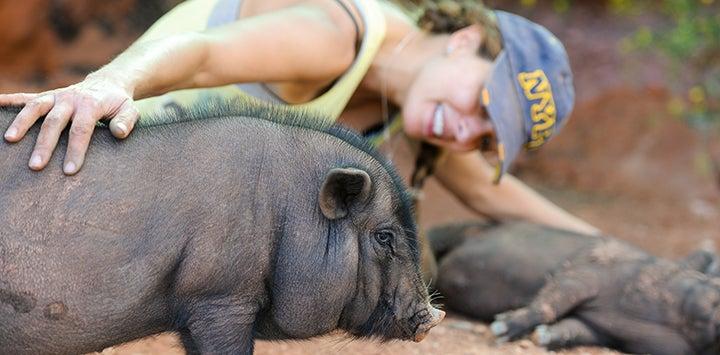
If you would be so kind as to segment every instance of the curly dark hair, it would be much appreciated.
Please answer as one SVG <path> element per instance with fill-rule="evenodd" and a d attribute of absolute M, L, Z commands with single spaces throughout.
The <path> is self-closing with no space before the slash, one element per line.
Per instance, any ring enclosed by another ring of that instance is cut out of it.
<path fill-rule="evenodd" d="M 477 23 L 483 30 L 482 44 L 480 50 L 481 55 L 493 60 L 502 50 L 502 41 L 494 13 L 480 0 L 392 0 L 390 1 L 413 13 L 418 13 L 417 24 L 421 29 L 433 33 L 449 33 Z"/>

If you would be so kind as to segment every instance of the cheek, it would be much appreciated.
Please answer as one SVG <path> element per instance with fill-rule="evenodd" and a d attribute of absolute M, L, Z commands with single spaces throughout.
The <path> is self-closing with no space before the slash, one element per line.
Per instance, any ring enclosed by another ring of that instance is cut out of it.
<path fill-rule="evenodd" d="M 408 99 L 402 110 L 403 122 L 403 127 L 406 134 L 411 137 L 416 138 L 423 138 L 425 134 L 425 127 L 427 119 L 426 118 L 428 110 L 432 110 L 433 104 L 432 102 L 424 101 L 421 97 L 415 96 Z"/>
<path fill-rule="evenodd" d="M 418 114 L 413 112 L 412 110 L 404 109 L 403 112 L 403 128 L 405 132 L 409 137 L 416 138 L 422 138 L 422 124 L 418 118 Z"/>

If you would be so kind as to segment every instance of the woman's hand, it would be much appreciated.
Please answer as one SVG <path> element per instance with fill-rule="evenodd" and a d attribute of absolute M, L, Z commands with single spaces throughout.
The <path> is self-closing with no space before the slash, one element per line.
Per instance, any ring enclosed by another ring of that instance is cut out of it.
<path fill-rule="evenodd" d="M 39 118 L 46 115 L 29 162 L 30 169 L 39 170 L 45 167 L 50 159 L 63 129 L 72 121 L 63 170 L 68 175 L 76 174 L 82 165 L 96 122 L 102 119 L 110 119 L 110 130 L 115 137 L 124 138 L 131 132 L 139 115 L 133 104 L 133 98 L 141 99 L 180 89 L 222 86 L 233 83 L 256 82 L 300 83 L 304 86 L 311 81 L 320 89 L 343 74 L 354 60 L 356 31 L 351 21 L 343 9 L 332 2 L 314 1 L 265 13 L 205 31 L 182 31 L 173 35 L 138 41 L 107 65 L 78 84 L 38 94 L 20 94 L 0 95 L 0 105 L 25 105 L 5 134 L 5 139 L 10 142 L 18 142 Z M 187 11 L 192 7 L 177 7 L 178 11 Z M 283 51 L 276 51 L 279 45 Z"/>
<path fill-rule="evenodd" d="M 97 121 L 110 118 L 110 130 L 116 138 L 125 138 L 131 132 L 139 115 L 133 103 L 132 93 L 103 75 L 91 74 L 84 81 L 71 86 L 36 94 L 10 94 L 0 95 L 0 106 L 14 105 L 16 106 L 25 105 L 3 136 L 9 142 L 17 142 L 23 138 L 27 132 L 40 117 L 46 116 L 39 133 L 34 150 L 29 161 L 29 167 L 33 170 L 41 170 L 47 165 L 57 144 L 62 131 L 70 123 L 69 137 L 63 170 L 65 174 L 70 175 L 77 173 L 82 165 Z"/>

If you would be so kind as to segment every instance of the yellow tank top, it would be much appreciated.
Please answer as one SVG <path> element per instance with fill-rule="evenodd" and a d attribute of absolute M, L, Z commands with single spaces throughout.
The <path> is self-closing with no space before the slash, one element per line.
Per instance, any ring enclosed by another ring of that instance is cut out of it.
<path fill-rule="evenodd" d="M 338 118 L 365 75 L 382 43 L 385 35 L 385 19 L 376 0 L 354 0 L 354 4 L 360 13 L 365 29 L 356 58 L 349 69 L 325 92 L 309 102 L 289 105 L 305 111 L 309 111 L 334 121 Z M 180 4 L 157 21 L 138 41 L 147 41 L 161 38 L 173 34 L 190 31 L 201 31 L 207 28 L 235 21 L 242 0 L 189 0 Z M 136 104 L 141 114 L 141 121 L 144 117 L 156 117 L 160 116 L 147 114 L 189 106 L 206 97 L 219 96 L 251 101 L 255 99 L 283 104 L 287 103 L 269 93 L 264 85 L 257 83 L 245 83 L 214 88 L 190 89 L 175 91 L 161 96 L 138 100 Z"/>

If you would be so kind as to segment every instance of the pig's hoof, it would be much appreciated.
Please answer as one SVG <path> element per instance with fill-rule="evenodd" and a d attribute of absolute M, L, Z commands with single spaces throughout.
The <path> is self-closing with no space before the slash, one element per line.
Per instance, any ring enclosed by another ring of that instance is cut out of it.
<path fill-rule="evenodd" d="M 489 327 L 497 339 L 503 337 L 510 341 L 517 340 L 525 335 L 541 322 L 533 322 L 532 313 L 526 309 L 519 309 L 517 310 L 496 315 L 495 320 Z"/>
<path fill-rule="evenodd" d="M 500 313 L 495 315 L 494 318 L 495 321 L 502 321 L 506 320 L 510 318 L 510 312 L 506 312 L 504 313 Z"/>
<path fill-rule="evenodd" d="M 507 333 L 508 329 L 508 327 L 507 323 L 502 320 L 497 320 L 492 323 L 490 327 L 491 331 L 495 337 L 499 337 Z"/>
<path fill-rule="evenodd" d="M 541 325 L 536 327 L 534 332 L 531 338 L 534 343 L 539 346 L 545 347 L 550 344 L 552 340 L 552 336 L 547 325 Z"/>
<path fill-rule="evenodd" d="M 708 265 L 705 271 L 706 274 L 712 277 L 720 277 L 720 261 L 716 259 L 712 261 L 710 265 Z"/>
<path fill-rule="evenodd" d="M 497 338 L 496 337 L 495 344 L 497 345 L 501 345 L 506 343 L 510 341 L 509 337 L 505 336 Z"/>

